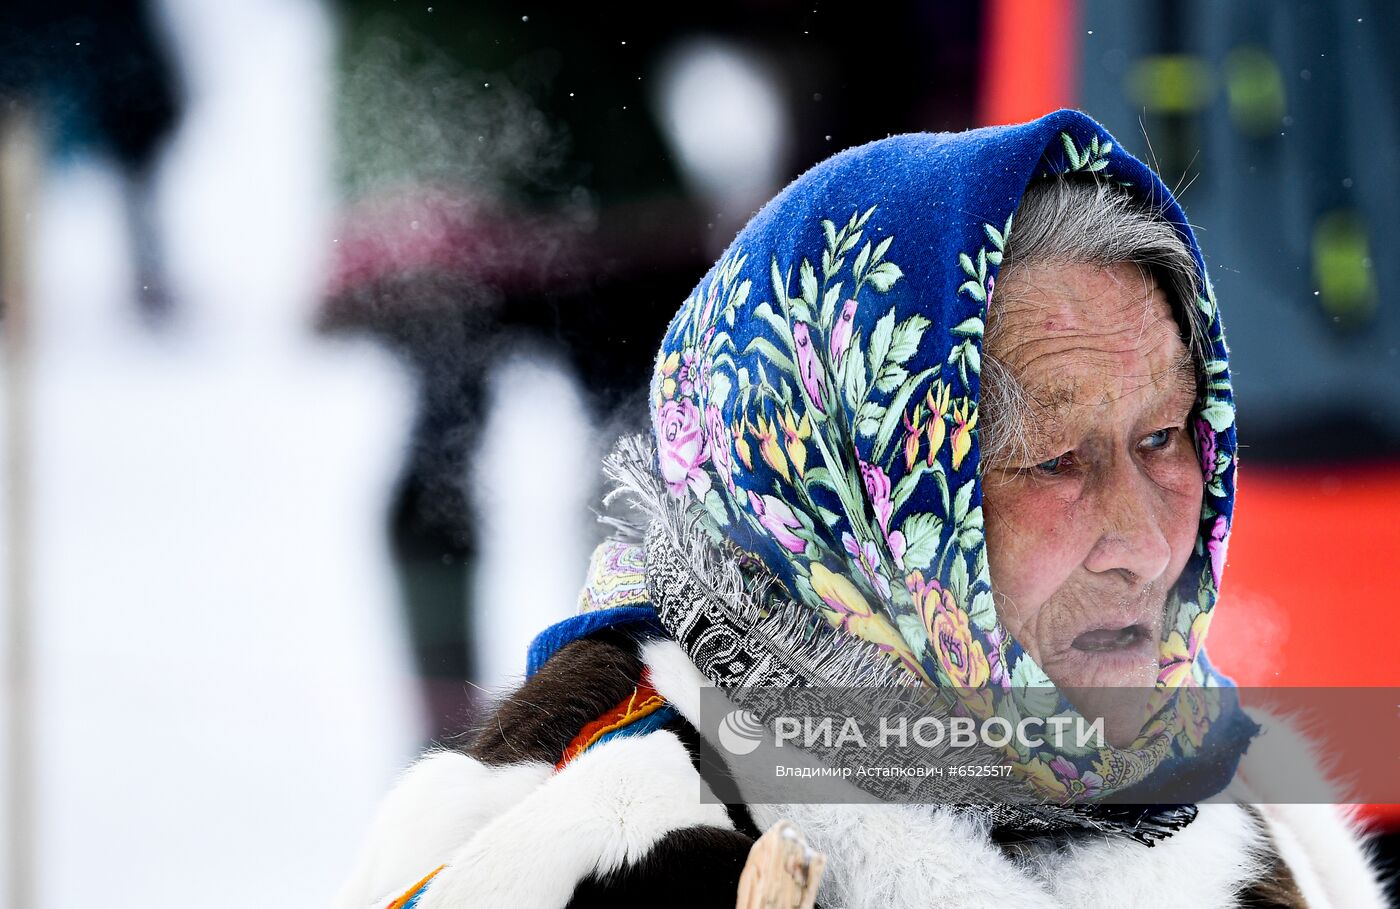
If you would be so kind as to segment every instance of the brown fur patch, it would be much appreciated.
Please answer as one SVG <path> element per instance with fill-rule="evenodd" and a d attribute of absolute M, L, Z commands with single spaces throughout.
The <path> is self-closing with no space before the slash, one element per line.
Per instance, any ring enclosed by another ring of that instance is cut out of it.
<path fill-rule="evenodd" d="M 644 669 L 634 641 L 618 632 L 605 632 L 565 645 L 521 686 L 501 701 L 465 749 L 466 753 L 489 766 L 535 761 L 553 764 L 560 759 L 567 745 L 580 730 L 632 692 Z"/>

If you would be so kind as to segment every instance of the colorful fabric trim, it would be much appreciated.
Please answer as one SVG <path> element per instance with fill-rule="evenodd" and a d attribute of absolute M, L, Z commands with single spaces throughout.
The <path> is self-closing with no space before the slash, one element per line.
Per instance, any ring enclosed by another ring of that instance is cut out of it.
<path fill-rule="evenodd" d="M 644 734 L 655 730 L 675 716 L 676 712 L 652 686 L 645 673 L 642 679 L 630 694 L 611 709 L 585 726 L 565 749 L 556 766 L 556 771 L 561 770 L 574 759 L 599 743 L 615 738 Z"/>
<path fill-rule="evenodd" d="M 439 866 L 423 878 L 410 887 L 405 893 L 388 904 L 384 909 L 414 909 L 422 895 L 433 878 L 447 866 L 445 864 Z"/>
<path fill-rule="evenodd" d="M 590 582 L 585 585 L 580 595 L 579 612 L 586 613 L 626 606 L 644 605 L 649 602 L 647 591 L 644 559 L 636 547 L 620 541 L 608 541 L 597 547 L 590 560 L 589 573 Z"/>

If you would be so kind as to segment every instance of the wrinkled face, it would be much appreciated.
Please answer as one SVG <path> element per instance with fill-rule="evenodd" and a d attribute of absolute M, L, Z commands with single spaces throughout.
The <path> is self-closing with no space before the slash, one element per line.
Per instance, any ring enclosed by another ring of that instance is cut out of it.
<path fill-rule="evenodd" d="M 987 351 L 1008 367 L 1030 397 L 1028 449 L 1006 462 L 984 464 L 984 510 L 991 581 L 1001 621 L 1082 713 L 1105 716 L 1107 737 L 1114 745 L 1127 745 L 1141 729 L 1148 691 L 1156 681 L 1166 599 L 1193 550 L 1201 509 L 1203 482 L 1187 420 L 1195 398 L 1194 370 L 1164 294 L 1132 264 L 1107 267 L 1085 265 L 1030 267 L 1009 274 L 996 288 L 995 328 Z M 1081 689 L 1132 687 L 1116 694 Z"/>

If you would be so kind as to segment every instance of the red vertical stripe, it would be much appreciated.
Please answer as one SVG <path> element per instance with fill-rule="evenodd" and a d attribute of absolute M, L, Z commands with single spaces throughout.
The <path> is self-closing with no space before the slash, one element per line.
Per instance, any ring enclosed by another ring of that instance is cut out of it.
<path fill-rule="evenodd" d="M 987 0 L 985 11 L 979 122 L 984 125 L 1024 122 L 1058 109 L 1075 106 L 1079 16 L 1076 0 Z"/>
<path fill-rule="evenodd" d="M 1244 463 L 1240 469 L 1236 519 L 1231 535 L 1218 615 L 1213 621 L 1207 647 L 1214 663 L 1243 686 L 1400 686 L 1400 659 L 1395 650 L 1400 637 L 1400 594 L 1397 590 L 1396 571 L 1400 551 L 1400 465 L 1383 464 L 1273 469 Z"/>
<path fill-rule="evenodd" d="M 1400 637 L 1400 594 L 1395 583 L 1400 547 L 1400 465 L 1315 466 L 1295 469 L 1243 465 L 1240 473 L 1236 521 L 1231 535 L 1218 615 L 1212 622 L 1207 649 L 1216 666 L 1243 686 L 1400 686 L 1400 660 L 1395 651 Z M 1400 829 L 1400 806 L 1370 806 L 1365 817 L 1376 826 Z"/>

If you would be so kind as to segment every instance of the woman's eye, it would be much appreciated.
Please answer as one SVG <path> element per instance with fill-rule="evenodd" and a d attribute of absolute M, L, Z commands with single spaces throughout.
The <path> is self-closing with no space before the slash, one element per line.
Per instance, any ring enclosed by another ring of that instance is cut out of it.
<path fill-rule="evenodd" d="M 1140 444 L 1144 448 L 1148 450 L 1159 450 L 1166 447 L 1170 441 L 1172 431 L 1169 427 L 1165 429 L 1161 429 L 1145 437 Z"/>
<path fill-rule="evenodd" d="M 1041 473 L 1053 475 L 1058 473 L 1068 466 L 1070 459 L 1069 452 L 1041 462 L 1034 466 L 1035 470 Z"/>

